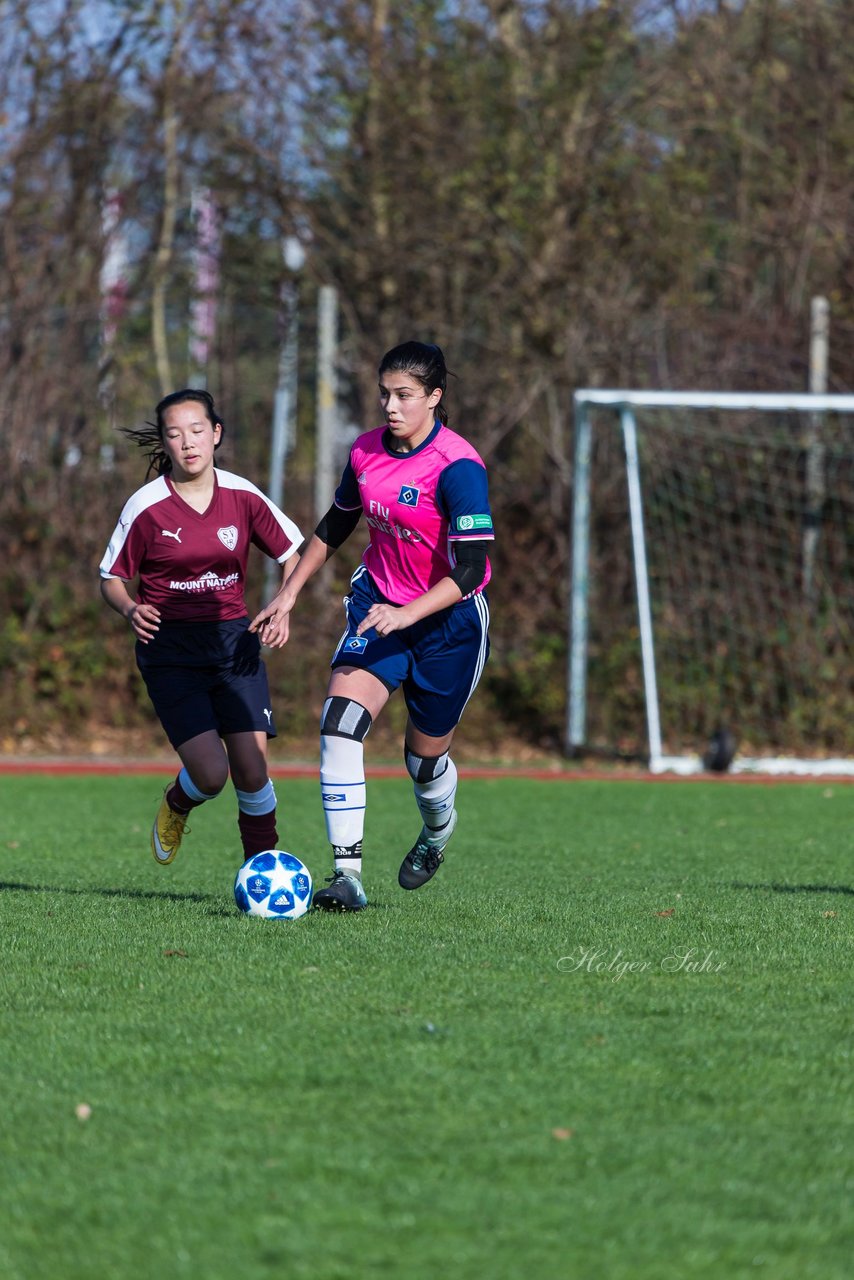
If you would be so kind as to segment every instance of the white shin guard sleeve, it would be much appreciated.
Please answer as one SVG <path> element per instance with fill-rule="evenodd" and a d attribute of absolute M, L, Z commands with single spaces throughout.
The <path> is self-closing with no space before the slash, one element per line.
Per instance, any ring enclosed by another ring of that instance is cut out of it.
<path fill-rule="evenodd" d="M 342 736 L 321 734 L 320 767 L 321 792 L 328 839 L 332 845 L 349 847 L 362 840 L 364 832 L 366 793 L 364 766 L 364 748 L 362 742 Z"/>

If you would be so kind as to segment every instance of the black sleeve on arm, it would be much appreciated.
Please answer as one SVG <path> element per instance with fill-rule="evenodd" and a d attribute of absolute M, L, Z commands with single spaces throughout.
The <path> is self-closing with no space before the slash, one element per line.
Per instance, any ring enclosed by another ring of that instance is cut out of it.
<path fill-rule="evenodd" d="M 453 546 L 457 562 L 449 575 L 459 588 L 464 597 L 481 585 L 486 574 L 487 546 L 486 540 L 475 540 L 471 541 L 455 540 Z"/>
<path fill-rule="evenodd" d="M 334 503 L 322 518 L 315 529 L 315 535 L 328 546 L 338 549 L 355 529 L 362 514 L 362 509 L 358 508 L 349 511 L 341 509 Z"/>

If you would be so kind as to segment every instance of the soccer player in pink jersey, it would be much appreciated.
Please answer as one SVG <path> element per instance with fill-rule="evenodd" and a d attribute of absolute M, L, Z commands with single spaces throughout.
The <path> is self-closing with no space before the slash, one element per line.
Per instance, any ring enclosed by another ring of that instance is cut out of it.
<path fill-rule="evenodd" d="M 276 734 L 265 666 L 260 656 L 261 643 L 275 649 L 285 644 L 289 631 L 289 615 L 282 611 L 251 631 L 244 593 L 248 554 L 252 543 L 283 566 L 286 577 L 303 537 L 296 525 L 248 480 L 215 467 L 214 455 L 225 431 L 210 394 L 203 390 L 188 389 L 167 395 L 156 407 L 156 423 L 126 433 L 149 452 L 150 470 L 158 474 L 127 500 L 100 566 L 102 594 L 107 604 L 128 621 L 136 638 L 136 660 L 158 717 L 183 766 L 165 793 L 151 832 L 151 849 L 159 864 L 171 863 L 179 849 L 190 810 L 219 794 L 230 774 L 238 800 L 238 827 L 245 858 L 277 846 L 276 797 L 268 772 L 267 741 Z M 136 598 L 127 587 L 138 578 Z"/>
<path fill-rule="evenodd" d="M 315 907 L 352 912 L 368 905 L 360 874 L 366 799 L 363 744 L 370 727 L 394 690 L 401 687 L 408 712 L 403 754 L 422 821 L 420 834 L 399 868 L 399 885 L 408 890 L 420 888 L 437 872 L 456 824 L 457 771 L 448 752 L 460 717 L 481 676 L 489 651 L 486 585 L 491 575 L 486 546 L 493 538 L 486 468 L 474 447 L 450 429 L 443 400 L 448 372 L 438 346 L 410 341 L 385 354 L 379 368 L 379 390 L 386 423 L 356 439 L 332 504 L 278 598 L 252 622 L 260 628 L 293 607 L 303 585 L 336 552 L 364 515 L 370 537 L 345 603 L 347 627 L 333 654 L 331 676 L 321 718 L 320 783 L 328 836 L 333 848 L 334 872 L 327 887 L 314 895 Z"/>

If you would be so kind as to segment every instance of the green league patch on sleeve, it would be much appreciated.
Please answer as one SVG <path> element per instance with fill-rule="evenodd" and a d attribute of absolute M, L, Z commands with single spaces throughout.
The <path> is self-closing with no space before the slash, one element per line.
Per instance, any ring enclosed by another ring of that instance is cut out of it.
<path fill-rule="evenodd" d="M 486 529 L 491 530 L 493 526 L 491 516 L 487 514 L 479 515 L 465 515 L 457 517 L 456 526 L 458 532 L 466 532 L 474 530 Z"/>

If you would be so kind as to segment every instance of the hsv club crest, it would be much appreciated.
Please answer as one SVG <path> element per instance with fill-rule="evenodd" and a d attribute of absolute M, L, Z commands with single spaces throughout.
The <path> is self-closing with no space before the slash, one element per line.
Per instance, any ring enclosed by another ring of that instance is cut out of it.
<path fill-rule="evenodd" d="M 232 525 L 217 529 L 217 535 L 220 540 L 228 549 L 233 551 L 237 545 L 238 537 L 238 529 Z"/>

